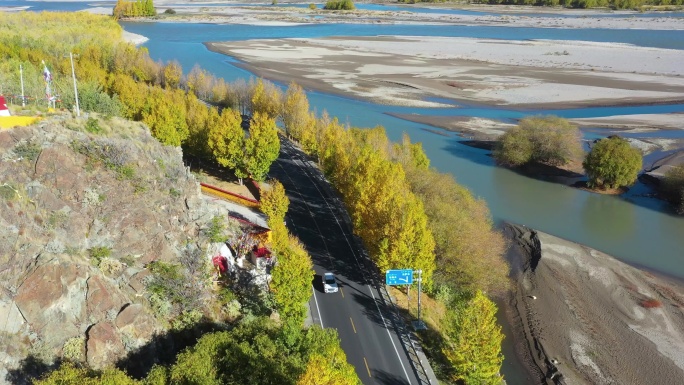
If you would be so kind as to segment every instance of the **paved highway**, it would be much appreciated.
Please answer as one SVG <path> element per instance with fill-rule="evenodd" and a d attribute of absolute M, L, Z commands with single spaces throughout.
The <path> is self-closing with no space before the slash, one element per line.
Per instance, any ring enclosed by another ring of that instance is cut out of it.
<path fill-rule="evenodd" d="M 311 310 L 314 324 L 337 329 L 348 362 L 354 366 L 359 377 L 365 385 L 385 385 L 422 384 L 427 382 L 419 364 L 411 363 L 411 348 L 406 348 L 392 320 L 397 318 L 383 299 L 383 294 L 376 269 L 365 255 L 358 241 L 353 236 L 341 203 L 333 193 L 319 170 L 306 160 L 305 156 L 286 141 L 282 140 L 280 158 L 272 165 L 270 174 L 284 185 L 290 200 L 289 210 L 286 219 L 288 229 L 302 241 L 312 258 L 316 274 L 312 287 Z M 325 272 L 335 273 L 340 290 L 336 293 L 324 294 L 321 278 Z"/>

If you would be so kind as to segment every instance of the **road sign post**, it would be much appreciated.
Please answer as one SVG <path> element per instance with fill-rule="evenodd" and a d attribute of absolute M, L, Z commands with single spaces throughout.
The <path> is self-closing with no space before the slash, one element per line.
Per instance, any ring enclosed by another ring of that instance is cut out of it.
<path fill-rule="evenodd" d="M 418 318 L 416 322 L 414 322 L 414 328 L 417 330 L 424 330 L 428 328 L 425 325 L 421 320 L 421 308 L 422 276 L 422 270 L 417 270 L 418 276 L 418 311 L 417 309 Z"/>
<path fill-rule="evenodd" d="M 405 285 L 411 285 L 414 281 L 413 276 L 414 270 L 410 269 L 404 269 L 400 270 L 386 270 L 386 285 L 392 286 Z M 413 323 L 415 330 L 423 330 L 427 328 L 421 320 L 421 312 L 422 270 L 417 270 L 415 271 L 418 275 L 417 281 L 418 283 L 418 320 Z M 410 298 L 407 293 L 408 302 L 410 308 Z"/>
<path fill-rule="evenodd" d="M 413 270 L 409 269 L 404 269 L 400 270 L 390 270 L 386 271 L 386 284 L 390 286 L 405 285 L 409 285 L 413 283 Z"/>

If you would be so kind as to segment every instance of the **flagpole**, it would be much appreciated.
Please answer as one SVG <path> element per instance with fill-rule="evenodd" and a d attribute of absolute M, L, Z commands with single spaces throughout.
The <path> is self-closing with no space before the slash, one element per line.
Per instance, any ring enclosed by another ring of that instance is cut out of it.
<path fill-rule="evenodd" d="M 51 106 L 51 92 L 50 87 L 51 75 L 46 65 L 44 60 L 42 60 L 42 63 L 44 67 L 43 73 L 44 77 L 44 80 L 46 84 L 46 97 L 48 104 L 48 110 Z"/>
<path fill-rule="evenodd" d="M 72 71 L 72 75 L 74 87 L 75 96 L 76 104 L 76 112 L 78 117 L 80 117 L 80 110 L 78 96 L 77 86 L 74 67 L 73 60 L 73 54 L 70 52 L 71 67 Z"/>
<path fill-rule="evenodd" d="M 20 65 L 20 73 L 21 91 L 22 107 L 25 107 L 25 98 L 24 91 L 23 72 L 23 67 L 21 63 Z"/>

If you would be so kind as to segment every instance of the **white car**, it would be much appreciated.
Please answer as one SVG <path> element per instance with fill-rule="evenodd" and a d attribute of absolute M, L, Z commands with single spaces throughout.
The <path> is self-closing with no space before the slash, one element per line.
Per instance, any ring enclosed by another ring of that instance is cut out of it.
<path fill-rule="evenodd" d="M 322 278 L 324 290 L 325 293 L 333 293 L 338 292 L 338 286 L 335 279 L 334 275 L 331 273 L 325 273 Z"/>

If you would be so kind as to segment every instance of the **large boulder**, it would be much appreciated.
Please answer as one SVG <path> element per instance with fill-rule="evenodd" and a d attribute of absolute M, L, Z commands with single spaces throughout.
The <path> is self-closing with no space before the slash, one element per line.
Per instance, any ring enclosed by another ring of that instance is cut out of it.
<path fill-rule="evenodd" d="M 66 263 L 57 262 L 39 266 L 31 272 L 19 288 L 15 298 L 16 305 L 32 330 L 40 336 L 45 346 L 59 350 L 66 339 L 83 332 L 88 322 L 86 304 L 88 269 L 82 266 Z"/>
<path fill-rule="evenodd" d="M 86 361 L 92 368 L 99 369 L 111 364 L 121 358 L 125 355 L 125 349 L 120 336 L 112 324 L 105 322 L 101 322 L 92 326 L 87 333 L 86 356 Z"/>
<path fill-rule="evenodd" d="M 162 329 L 155 319 L 148 313 L 143 305 L 139 304 L 131 304 L 123 309 L 116 318 L 115 324 L 119 331 L 124 337 L 126 348 L 129 351 L 140 347 L 149 340 L 150 336 L 154 335 Z"/>

